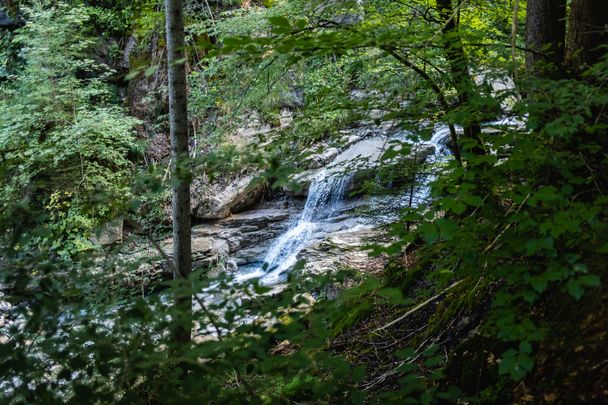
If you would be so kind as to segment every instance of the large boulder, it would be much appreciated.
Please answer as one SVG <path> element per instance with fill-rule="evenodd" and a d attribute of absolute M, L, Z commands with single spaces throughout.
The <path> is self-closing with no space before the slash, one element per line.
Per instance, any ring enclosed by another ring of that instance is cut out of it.
<path fill-rule="evenodd" d="M 264 187 L 263 183 L 257 181 L 254 175 L 247 175 L 236 179 L 226 184 L 221 183 L 215 184 L 205 184 L 204 180 L 199 180 L 194 182 L 191 189 L 192 195 L 192 213 L 196 218 L 210 220 L 217 220 L 226 218 L 233 213 L 241 212 L 255 205 L 260 199 L 263 193 Z"/>
<path fill-rule="evenodd" d="M 362 228 L 355 230 L 349 229 L 331 233 L 322 240 L 312 244 L 298 253 L 298 260 L 304 261 L 303 267 L 298 270 L 298 275 L 311 276 L 331 273 L 340 269 L 348 268 L 369 274 L 377 274 L 383 270 L 386 258 L 382 256 L 370 257 L 368 252 L 364 247 L 372 242 L 377 244 L 379 230 L 371 228 Z"/>
<path fill-rule="evenodd" d="M 115 243 L 122 242 L 123 237 L 124 225 L 124 220 L 121 218 L 108 222 L 99 227 L 94 234 L 90 238 L 92 242 L 103 246 L 110 245 Z"/>

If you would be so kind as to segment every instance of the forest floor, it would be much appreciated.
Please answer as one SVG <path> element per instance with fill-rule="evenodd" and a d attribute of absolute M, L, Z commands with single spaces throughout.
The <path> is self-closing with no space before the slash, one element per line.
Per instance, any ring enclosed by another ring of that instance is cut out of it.
<path fill-rule="evenodd" d="M 439 367 L 443 367 L 444 378 L 435 384 L 444 387 L 453 383 L 463 391 L 462 403 L 544 403 L 561 404 L 584 403 L 608 403 L 608 288 L 604 287 L 588 293 L 576 304 L 565 292 L 545 297 L 532 315 L 534 320 L 546 330 L 546 337 L 535 346 L 535 366 L 523 381 L 515 382 L 498 373 L 501 354 L 514 346 L 484 332 L 484 323 L 491 308 L 492 294 L 497 285 L 486 285 L 476 294 L 477 300 L 474 306 L 462 305 L 460 298 L 473 285 L 466 283 L 427 299 L 427 280 L 418 280 L 409 297 L 422 304 L 396 311 L 394 307 L 370 298 L 370 302 L 363 307 L 359 317 L 346 327 L 330 342 L 329 350 L 341 354 L 355 366 L 362 366 L 366 369 L 365 379 L 359 384 L 362 390 L 375 395 L 397 389 L 405 367 L 413 363 L 423 375 L 430 375 L 437 371 L 437 365 L 427 365 L 424 352 L 432 346 L 439 347 L 438 352 L 442 357 Z M 407 348 L 413 349 L 406 359 L 394 355 Z M 415 258 L 409 263 L 412 270 Z M 424 298 L 416 298 L 420 294 L 424 294 Z"/>

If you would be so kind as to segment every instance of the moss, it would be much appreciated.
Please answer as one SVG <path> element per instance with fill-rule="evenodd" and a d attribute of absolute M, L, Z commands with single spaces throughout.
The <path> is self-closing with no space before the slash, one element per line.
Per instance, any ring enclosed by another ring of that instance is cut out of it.
<path fill-rule="evenodd" d="M 344 313 L 344 316 L 339 318 L 332 326 L 331 336 L 335 337 L 336 336 L 346 329 L 352 326 L 361 320 L 373 313 L 375 297 L 373 294 L 367 293 L 366 294 L 354 297 L 347 302 L 343 304 L 343 306 L 350 309 Z"/>
<path fill-rule="evenodd" d="M 483 280 L 466 280 L 461 284 L 453 289 L 448 296 L 438 303 L 434 312 L 428 321 L 427 335 L 436 335 L 453 323 L 455 319 L 459 319 L 461 323 L 468 320 L 468 324 L 476 323 L 469 318 L 482 318 L 489 308 L 492 297 L 492 284 L 487 282 Z"/>

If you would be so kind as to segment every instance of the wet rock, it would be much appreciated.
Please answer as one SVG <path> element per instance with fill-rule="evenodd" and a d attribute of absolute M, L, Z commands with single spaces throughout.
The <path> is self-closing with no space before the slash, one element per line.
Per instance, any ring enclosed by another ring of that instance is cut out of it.
<path fill-rule="evenodd" d="M 267 249 L 272 240 L 285 231 L 290 214 L 288 209 L 262 209 L 233 215 L 223 220 L 210 224 L 198 225 L 193 228 L 193 255 L 195 254 L 194 241 L 198 239 L 207 240 L 207 239 L 224 241 L 227 247 L 225 256 L 230 257 L 238 265 L 253 262 Z M 201 251 L 205 250 L 206 245 L 201 245 Z"/>
<path fill-rule="evenodd" d="M 297 271 L 302 275 L 317 275 L 330 273 L 346 267 L 368 273 L 374 273 L 382 271 L 385 261 L 383 257 L 369 257 L 368 251 L 363 248 L 372 241 L 377 241 L 379 233 L 377 230 L 370 228 L 361 228 L 357 230 L 351 229 L 330 234 L 320 241 L 313 244 L 302 250 L 298 256 L 298 260 L 302 260 L 304 264 L 303 268 Z"/>
<path fill-rule="evenodd" d="M 236 272 L 238 269 L 238 265 L 235 259 L 230 259 L 226 261 L 225 268 L 226 271 L 232 273 Z"/>
<path fill-rule="evenodd" d="M 255 226 L 259 228 L 261 226 L 265 227 L 270 223 L 287 220 L 291 213 L 286 209 L 270 209 L 255 210 L 245 213 L 234 215 L 220 222 L 220 226 L 235 227 L 248 227 Z"/>
<path fill-rule="evenodd" d="M 313 155 L 308 159 L 306 161 L 308 167 L 312 169 L 316 169 L 326 165 L 332 161 L 337 157 L 340 152 L 339 148 L 333 147 L 328 147 L 330 148 L 323 149 L 317 154 Z"/>
<path fill-rule="evenodd" d="M 290 184 L 283 189 L 294 196 L 302 197 L 307 195 L 310 186 L 315 177 L 323 170 L 343 171 L 345 175 L 352 175 L 348 190 L 348 192 L 359 189 L 367 180 L 373 179 L 376 175 L 376 170 L 380 165 L 382 156 L 388 148 L 392 145 L 386 137 L 375 137 L 363 139 L 354 136 L 355 141 L 347 148 L 331 157 L 338 149 L 334 148 L 328 149 L 329 155 L 325 157 L 323 154 L 313 155 L 310 159 L 315 162 L 329 161 L 329 164 L 325 163 L 322 167 L 303 171 L 293 176 Z M 419 165 L 435 152 L 435 148 L 431 145 L 420 145 L 414 149 L 406 156 L 400 155 L 390 161 L 384 160 L 382 164 L 393 163 L 403 159 L 414 161 Z"/>
<path fill-rule="evenodd" d="M 6 10 L 0 9 L 0 29 L 4 29 L 13 30 L 23 26 L 24 25 L 24 21 L 18 17 L 11 17 Z"/>
<path fill-rule="evenodd" d="M 286 230 L 292 212 L 287 209 L 259 209 L 245 213 L 233 215 L 225 219 L 194 226 L 192 230 L 192 258 L 194 267 L 208 269 L 210 276 L 216 276 L 223 272 L 233 272 L 237 270 L 239 265 L 250 263 L 258 259 L 266 250 L 273 239 Z M 123 252 L 118 256 L 123 268 L 130 268 L 133 274 L 138 274 L 140 278 L 145 274 L 147 279 L 162 280 L 172 279 L 172 271 L 166 260 L 172 258 L 173 246 L 173 240 L 169 237 L 159 242 L 156 246 L 151 242 L 125 244 Z M 158 251 L 157 246 L 161 249 L 162 253 Z"/>

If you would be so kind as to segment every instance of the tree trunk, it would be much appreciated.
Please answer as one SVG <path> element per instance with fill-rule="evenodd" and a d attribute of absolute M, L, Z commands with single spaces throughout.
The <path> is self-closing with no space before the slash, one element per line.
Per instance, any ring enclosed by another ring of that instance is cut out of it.
<path fill-rule="evenodd" d="M 470 117 L 467 122 L 463 122 L 464 136 L 466 139 L 461 149 L 464 152 L 468 151 L 480 155 L 485 153 L 481 136 L 481 126 L 477 107 L 473 106 L 472 102 L 475 98 L 477 94 L 475 84 L 469 73 L 469 63 L 462 44 L 462 40 L 457 25 L 451 0 L 437 0 L 437 9 L 444 25 L 442 29 L 443 37 L 443 42 L 450 68 L 452 79 L 457 92 L 459 106 L 468 110 L 466 115 Z"/>
<path fill-rule="evenodd" d="M 569 66 L 576 70 L 581 70 L 598 62 L 602 56 L 606 53 L 606 49 L 600 47 L 608 45 L 608 0 L 572 0 L 568 23 L 569 27 L 567 37 L 566 61 Z"/>
<path fill-rule="evenodd" d="M 564 46 L 566 31 L 566 0 L 528 0 L 526 22 L 526 48 L 530 51 L 526 52 L 526 68 L 528 72 L 537 77 L 558 78 L 564 55 Z"/>
<path fill-rule="evenodd" d="M 165 0 L 168 74 L 169 114 L 172 160 L 172 172 L 174 180 L 172 190 L 173 240 L 173 271 L 174 279 L 182 280 L 182 287 L 188 287 L 188 277 L 192 270 L 191 247 L 191 219 L 189 174 L 186 163 L 188 158 L 188 147 L 189 143 L 188 134 L 187 95 L 186 75 L 184 59 L 184 33 L 182 0 Z M 174 340 L 178 343 L 189 342 L 191 335 L 192 304 L 190 296 L 181 291 L 176 294 L 175 303 L 177 311 L 180 315 L 176 317 L 174 331 Z"/>

